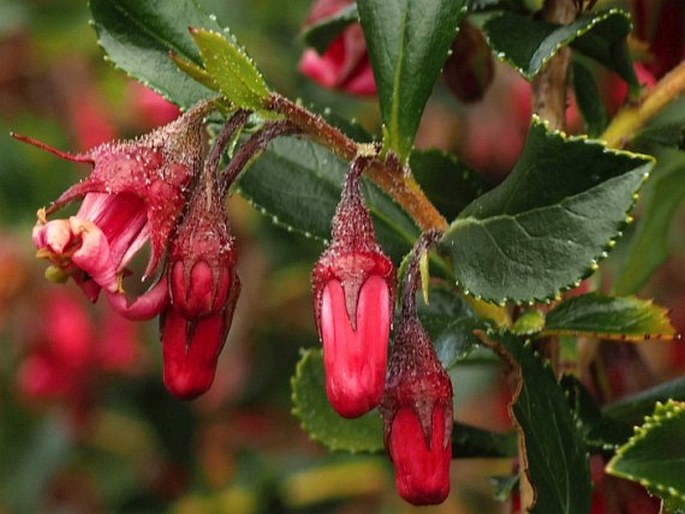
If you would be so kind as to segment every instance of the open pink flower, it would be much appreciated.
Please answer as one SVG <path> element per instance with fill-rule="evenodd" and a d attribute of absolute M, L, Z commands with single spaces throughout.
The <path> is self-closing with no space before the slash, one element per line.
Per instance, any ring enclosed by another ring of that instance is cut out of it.
<path fill-rule="evenodd" d="M 363 159 L 354 161 L 347 176 L 342 196 L 332 223 L 332 241 L 314 267 L 312 278 L 316 322 L 323 345 L 327 395 L 330 403 L 340 415 L 349 418 L 358 417 L 380 404 L 384 386 L 390 326 L 393 314 L 395 283 L 395 272 L 393 264 L 383 252 L 375 239 L 373 224 L 360 192 L 360 184 Z"/>
<path fill-rule="evenodd" d="M 303 54 L 299 64 L 299 71 L 327 89 L 337 89 L 355 95 L 366 96 L 375 95 L 376 89 L 373 74 L 363 33 L 359 24 L 354 24 L 345 28 L 339 36 L 333 40 L 329 46 L 321 55 L 314 49 L 307 49 Z M 354 2 L 350 0 L 318 0 L 313 6 L 305 27 L 313 25 L 333 15 Z"/>
<path fill-rule="evenodd" d="M 40 210 L 32 235 L 40 257 L 48 259 L 53 264 L 47 275 L 58 280 L 72 276 L 91 300 L 95 300 L 101 289 L 105 289 L 113 306 L 124 314 L 134 319 L 149 318 L 157 315 L 167 300 L 164 284 L 153 287 L 148 293 L 130 305 L 123 292 L 122 281 L 130 261 L 146 242 L 150 241 L 151 253 L 143 278 L 151 276 L 158 267 L 170 236 L 182 212 L 187 199 L 187 189 L 202 164 L 202 119 L 212 108 L 210 103 L 203 103 L 192 109 L 179 119 L 138 139 L 104 144 L 82 154 L 74 155 L 63 153 L 22 136 L 17 137 L 52 152 L 65 159 L 92 164 L 94 168 L 88 177 L 65 191 L 49 208 Z M 47 220 L 48 215 L 79 197 L 84 199 L 79 212 L 67 219 Z"/>

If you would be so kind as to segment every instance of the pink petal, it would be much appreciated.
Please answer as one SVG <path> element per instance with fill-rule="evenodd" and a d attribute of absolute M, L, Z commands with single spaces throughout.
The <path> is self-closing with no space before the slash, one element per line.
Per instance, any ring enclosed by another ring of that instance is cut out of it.
<path fill-rule="evenodd" d="M 346 307 L 345 296 L 341 283 L 336 280 L 329 281 L 323 289 L 321 312 L 321 334 L 324 350 L 324 360 L 327 392 L 330 403 L 341 416 L 350 418 L 359 416 L 367 412 L 379 404 L 383 393 L 387 360 L 387 354 L 390 324 L 390 310 L 388 286 L 383 278 L 371 275 L 361 287 L 357 307 L 357 331 L 353 330 Z"/>
<path fill-rule="evenodd" d="M 148 291 L 129 302 L 124 292 L 113 292 L 107 291 L 107 299 L 112 308 L 121 315 L 129 320 L 138 321 L 151 319 L 160 314 L 169 302 L 169 295 L 167 281 L 164 277 L 148 290 Z"/>
<path fill-rule="evenodd" d="M 116 266 L 112 259 L 108 240 L 98 226 L 90 221 L 71 216 L 69 220 L 71 230 L 74 235 L 81 238 L 81 245 L 72 256 L 72 262 L 90 276 L 95 282 L 108 291 L 117 291 L 119 286 Z"/>

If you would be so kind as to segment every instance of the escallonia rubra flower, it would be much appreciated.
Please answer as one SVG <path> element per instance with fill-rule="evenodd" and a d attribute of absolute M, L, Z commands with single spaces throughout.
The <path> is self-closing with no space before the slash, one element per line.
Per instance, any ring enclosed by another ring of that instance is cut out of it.
<path fill-rule="evenodd" d="M 149 240 L 151 252 L 143 279 L 152 276 L 159 266 L 170 236 L 186 204 L 189 186 L 202 167 L 203 157 L 202 132 L 203 117 L 213 109 L 212 102 L 203 102 L 191 109 L 178 119 L 137 139 L 103 144 L 84 153 L 75 155 L 62 152 L 24 136 L 14 135 L 18 139 L 33 144 L 67 160 L 94 165 L 88 177 L 68 189 L 47 208 L 38 210 L 38 220 L 33 230 L 33 239 L 38 256 L 51 261 L 46 276 L 58 282 L 71 277 L 84 291 L 91 301 L 95 301 L 103 288 L 114 308 L 131 319 L 149 319 L 158 314 L 169 299 L 165 281 L 159 281 L 144 295 L 129 303 L 123 291 L 122 280 L 128 274 L 127 265 Z M 67 218 L 49 220 L 48 216 L 78 198 L 84 199 L 77 213 Z"/>
<path fill-rule="evenodd" d="M 396 487 L 402 498 L 415 505 L 439 504 L 448 497 L 450 486 L 449 471 L 451 460 L 451 435 L 453 423 L 452 386 L 449 377 L 439 361 L 429 338 L 418 319 L 415 299 L 418 280 L 418 262 L 421 255 L 441 234 L 437 231 L 429 231 L 422 236 L 415 246 L 407 271 L 399 323 L 396 329 L 384 394 L 380 409 L 384 424 L 384 435 L 386 447 L 395 470 Z"/>
<path fill-rule="evenodd" d="M 378 405 L 382 397 L 385 377 L 390 327 L 393 314 L 395 287 L 395 270 L 391 261 L 382 251 L 376 240 L 372 221 L 360 190 L 361 173 L 368 162 L 367 157 L 359 157 L 352 162 L 346 177 L 341 198 L 332 222 L 332 241 L 313 268 L 312 279 L 316 323 L 323 346 L 327 396 L 334 409 L 343 417 L 351 418 L 360 416 Z"/>
<path fill-rule="evenodd" d="M 234 309 L 240 292 L 241 286 L 236 270 L 236 249 L 235 240 L 230 231 L 225 207 L 215 171 L 225 143 L 233 132 L 234 126 L 229 122 L 220 135 L 191 194 L 186 213 L 170 241 L 168 256 L 167 278 L 171 302 L 162 313 L 160 320 L 160 332 L 163 349 L 163 378 L 165 386 L 175 397 L 191 399 L 205 392 L 213 382 L 219 355 L 223 347 L 231 325 Z"/>

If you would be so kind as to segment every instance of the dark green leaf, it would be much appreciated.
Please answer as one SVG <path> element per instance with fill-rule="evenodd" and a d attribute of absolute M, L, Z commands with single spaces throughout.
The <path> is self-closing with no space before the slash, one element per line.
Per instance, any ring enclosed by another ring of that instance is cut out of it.
<path fill-rule="evenodd" d="M 304 41 L 307 45 L 313 47 L 320 55 L 324 52 L 335 38 L 350 24 L 358 21 L 358 12 L 356 4 L 352 3 L 332 15 L 318 21 L 312 24 L 306 25 L 303 29 L 302 36 Z"/>
<path fill-rule="evenodd" d="M 668 247 L 668 236 L 675 212 L 685 197 L 685 152 L 667 148 L 662 148 L 656 153 L 657 163 L 652 180 L 646 189 L 644 196 L 645 208 L 630 242 L 625 259 L 617 274 L 617 279 L 614 285 L 614 292 L 619 295 L 632 294 L 640 290 L 654 271 L 665 261 L 669 254 Z"/>
<path fill-rule="evenodd" d="M 649 300 L 643 300 L 633 297 L 614 297 L 604 296 L 597 293 L 591 293 L 566 300 L 550 311 L 546 316 L 545 335 L 581 335 L 612 340 L 641 341 L 647 338 L 673 338 L 674 331 L 669 319 L 667 309 L 654 304 Z"/>
<path fill-rule="evenodd" d="M 398 154 L 402 160 L 407 159 L 426 103 L 445 61 L 461 20 L 466 13 L 466 0 L 359 0 L 357 3 L 378 90 L 382 118 L 384 126 L 384 140 L 386 147 Z"/>
<path fill-rule="evenodd" d="M 629 57 L 625 52 L 625 38 L 631 30 L 630 16 L 624 11 L 617 9 L 582 14 L 572 24 L 561 26 L 521 15 L 508 13 L 491 18 L 484 26 L 484 31 L 491 46 L 499 56 L 518 70 L 526 79 L 531 80 L 542 68 L 561 48 L 570 45 L 622 76 L 632 87 L 639 87 Z"/>
<path fill-rule="evenodd" d="M 429 305 L 424 302 L 421 294 L 417 292 L 417 306 L 420 320 L 432 341 L 442 365 L 447 369 L 453 368 L 457 363 L 465 358 L 475 349 L 479 341 L 472 331 L 486 328 L 485 322 L 476 317 L 471 308 L 461 296 L 452 288 L 442 284 L 432 284 L 429 291 Z"/>
<path fill-rule="evenodd" d="M 577 106 L 584 119 L 586 127 L 586 131 L 590 137 L 598 137 L 606 127 L 607 123 L 607 116 L 597 86 L 591 73 L 583 64 L 576 60 L 573 63 L 572 73 L 573 79 L 573 85 Z"/>
<path fill-rule="evenodd" d="M 346 169 L 346 165 L 321 146 L 311 142 L 294 138 L 280 138 L 270 144 L 268 150 L 240 177 L 239 192 L 265 214 L 271 216 L 274 222 L 291 230 L 295 230 L 307 236 L 325 240 L 330 236 L 330 223 L 340 196 L 341 186 Z M 397 263 L 410 249 L 419 232 L 412 220 L 386 195 L 377 187 L 365 181 L 363 187 L 363 192 L 375 223 L 377 238 L 390 257 Z"/>
<path fill-rule="evenodd" d="M 565 137 L 557 132 L 549 132 L 536 117 L 521 156 L 513 171 L 502 184 L 472 202 L 447 229 L 441 243 L 442 248 L 451 255 L 457 283 L 472 294 L 494 302 L 546 300 L 559 295 L 559 291 L 572 287 L 596 269 L 598 260 L 606 257 L 620 231 L 630 219 L 625 216 L 634 203 L 634 196 L 648 175 L 653 163 L 651 157 L 608 149 L 600 142 L 579 137 Z"/>
<path fill-rule="evenodd" d="M 181 72 L 169 58 L 170 51 L 198 65 L 202 64 L 199 53 L 188 31 L 189 26 L 214 30 L 222 30 L 216 21 L 208 16 L 194 0 L 180 0 L 171 2 L 164 0 L 90 0 L 90 7 L 100 44 L 114 64 L 131 76 L 155 90 L 182 107 L 187 108 L 200 100 L 215 96 L 213 92 Z"/>
<path fill-rule="evenodd" d="M 470 203 L 490 188 L 486 181 L 478 174 L 465 166 L 453 155 L 437 150 L 414 150 L 410 158 L 410 165 L 414 177 L 433 204 L 448 219 L 453 219 Z"/>
<path fill-rule="evenodd" d="M 517 455 L 518 447 L 518 439 L 515 432 L 501 433 L 496 433 L 469 425 L 456 422 L 453 427 L 452 440 L 453 447 L 452 452 L 454 458 L 509 458 Z"/>
<path fill-rule="evenodd" d="M 652 416 L 646 417 L 643 426 L 636 427 L 634 436 L 618 450 L 605 469 L 610 474 L 638 482 L 653 493 L 681 504 L 685 503 L 685 438 L 685 404 L 671 401 L 664 404 L 658 403 Z"/>
<path fill-rule="evenodd" d="M 640 420 L 653 411 L 656 401 L 665 402 L 672 399 L 679 401 L 685 402 L 685 377 L 681 377 L 658 385 L 633 396 L 622 399 L 603 408 L 603 414 L 631 424 L 637 424 Z"/>
<path fill-rule="evenodd" d="M 353 452 L 373 452 L 383 449 L 383 427 L 379 413 L 375 410 L 359 418 L 349 419 L 340 417 L 329 404 L 326 395 L 322 351 L 315 349 L 304 350 L 291 383 L 292 387 L 293 413 L 300 421 L 303 429 L 315 440 L 333 450 L 345 450 Z"/>
<path fill-rule="evenodd" d="M 599 452 L 614 451 L 628 440 L 632 433 L 631 425 L 603 415 L 598 405 L 583 384 L 575 376 L 565 375 L 561 383 L 578 426 L 582 429 L 583 437 L 588 449 Z"/>
<path fill-rule="evenodd" d="M 257 111 L 263 110 L 263 106 L 269 95 L 269 90 L 263 78 L 252 61 L 240 47 L 232 40 L 227 39 L 224 34 L 214 31 L 197 28 L 192 28 L 191 33 L 194 40 L 199 49 L 206 71 L 223 95 L 232 103 L 241 108 Z"/>
<path fill-rule="evenodd" d="M 544 364 L 534 351 L 530 342 L 508 333 L 481 335 L 484 342 L 502 355 L 515 368 L 518 386 L 512 410 L 519 428 L 527 464 L 525 471 L 535 491 L 535 506 L 529 511 L 535 514 L 588 514 L 590 506 L 590 476 L 585 444 L 569 409 L 564 393 L 557 383 L 549 365 Z"/>

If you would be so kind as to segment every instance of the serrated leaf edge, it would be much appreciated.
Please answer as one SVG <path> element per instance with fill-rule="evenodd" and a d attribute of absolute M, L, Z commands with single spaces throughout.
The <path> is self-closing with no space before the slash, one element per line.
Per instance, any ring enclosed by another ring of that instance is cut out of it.
<path fill-rule="evenodd" d="M 538 303 L 543 303 L 549 305 L 554 302 L 562 299 L 562 293 L 580 286 L 582 281 L 592 275 L 599 267 L 599 263 L 607 258 L 611 250 L 615 247 L 617 239 L 623 236 L 623 229 L 634 221 L 633 217 L 629 215 L 639 198 L 639 192 L 649 177 L 656 160 L 652 156 L 633 152 L 627 150 L 608 147 L 602 140 L 591 138 L 585 134 L 577 135 L 569 135 L 562 130 L 551 130 L 548 121 L 540 118 L 537 114 L 532 114 L 532 127 L 542 125 L 545 129 L 548 136 L 555 136 L 565 141 L 572 142 L 576 141 L 589 145 L 600 146 L 605 154 L 623 155 L 628 157 L 645 161 L 641 166 L 650 166 L 643 174 L 641 183 L 633 195 L 632 202 L 625 212 L 625 218 L 623 224 L 619 225 L 617 232 L 602 248 L 601 253 L 592 259 L 579 279 L 561 287 L 554 293 L 547 297 L 527 299 L 497 298 L 491 298 L 475 294 L 462 286 L 459 280 L 455 280 L 455 285 L 462 289 L 463 293 L 479 301 L 483 301 L 503 307 L 512 303 L 518 306 L 526 305 L 531 307 Z M 459 224 L 471 218 L 457 218 L 449 226 L 446 233 Z"/>
<path fill-rule="evenodd" d="M 619 448 L 614 456 L 605 467 L 605 471 L 610 474 L 619 477 L 625 478 L 638 483 L 647 489 L 654 491 L 661 496 L 667 493 L 670 497 L 680 499 L 678 500 L 685 502 L 685 491 L 680 492 L 674 488 L 644 479 L 630 473 L 619 471 L 614 468 L 615 463 L 629 450 L 636 446 L 643 439 L 649 435 L 651 429 L 661 426 L 662 422 L 677 416 L 681 416 L 685 415 L 685 402 L 680 402 L 670 399 L 665 404 L 659 401 L 656 402 L 654 413 L 650 416 L 646 416 L 642 425 L 634 427 L 634 435 L 630 438 L 628 442 Z"/>
<path fill-rule="evenodd" d="M 508 58 L 506 53 L 501 51 L 495 53 L 497 59 L 513 68 L 528 81 L 532 80 L 557 53 L 564 47 L 568 46 L 575 40 L 584 35 L 593 29 L 599 24 L 604 22 L 611 17 L 615 15 L 622 15 L 629 23 L 629 33 L 632 29 L 632 22 L 629 13 L 622 9 L 618 8 L 611 8 L 599 14 L 588 22 L 588 24 L 581 27 L 570 37 L 556 44 L 548 54 L 542 60 L 536 71 L 529 72 L 516 65 L 510 58 Z M 487 31 L 482 31 L 489 46 L 494 49 L 493 45 L 489 38 Z M 491 19 L 493 20 L 506 14 L 503 13 Z"/>

